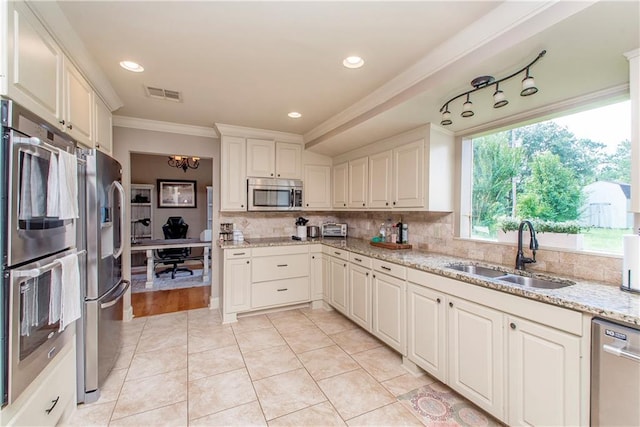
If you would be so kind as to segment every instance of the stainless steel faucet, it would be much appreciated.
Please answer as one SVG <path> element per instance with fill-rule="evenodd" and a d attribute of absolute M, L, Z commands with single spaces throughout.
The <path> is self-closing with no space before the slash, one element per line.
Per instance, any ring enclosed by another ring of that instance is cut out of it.
<path fill-rule="evenodd" d="M 516 264 L 515 268 L 518 270 L 525 270 L 525 265 L 528 263 L 536 263 L 535 255 L 538 248 L 538 243 L 533 225 L 530 221 L 526 220 L 520 223 L 518 233 L 518 250 L 516 260 Z M 528 228 L 530 233 L 530 244 L 529 246 L 532 251 L 532 258 L 525 257 L 523 251 L 523 232 L 525 224 Z"/>

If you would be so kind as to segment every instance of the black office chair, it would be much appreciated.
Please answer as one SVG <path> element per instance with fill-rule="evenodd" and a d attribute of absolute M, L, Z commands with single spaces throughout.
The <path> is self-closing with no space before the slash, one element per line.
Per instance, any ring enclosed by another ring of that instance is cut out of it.
<path fill-rule="evenodd" d="M 159 249 L 156 251 L 157 255 L 157 264 L 171 265 L 171 267 L 156 273 L 156 277 L 164 273 L 171 272 L 171 278 L 174 279 L 177 271 L 189 272 L 193 276 L 193 271 L 185 267 L 178 268 L 178 264 L 184 263 L 191 253 L 191 248 L 168 248 L 166 249 Z M 162 227 L 163 233 L 165 239 L 182 239 L 187 237 L 188 226 L 182 217 L 169 217 L 166 223 Z"/>

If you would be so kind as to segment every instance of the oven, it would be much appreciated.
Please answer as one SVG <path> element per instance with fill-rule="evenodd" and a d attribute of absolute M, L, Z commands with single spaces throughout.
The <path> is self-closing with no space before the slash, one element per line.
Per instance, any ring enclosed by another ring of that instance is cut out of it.
<path fill-rule="evenodd" d="M 57 168 L 51 162 L 57 163 L 56 153 L 62 150 L 75 154 L 75 144 L 50 130 L 29 113 L 12 102 L 2 100 L 3 150 L 3 164 L 6 168 L 5 174 L 8 206 L 6 219 L 7 241 L 6 265 L 14 266 L 55 253 L 75 245 L 76 233 L 75 219 L 62 219 L 47 214 L 47 202 L 49 194 L 50 175 L 57 174 Z"/>
<path fill-rule="evenodd" d="M 302 210 L 303 202 L 303 185 L 301 180 L 290 179 L 258 178 L 248 178 L 247 182 L 248 198 L 248 211 L 291 211 Z"/>
<path fill-rule="evenodd" d="M 74 327 L 67 327 L 60 333 L 59 310 L 52 309 L 52 282 L 54 278 L 54 269 L 60 268 L 59 259 L 76 251 L 72 249 L 10 270 L 6 279 L 9 292 L 9 372 L 8 403 L 12 403 L 38 375 L 66 344 L 72 340 Z"/>

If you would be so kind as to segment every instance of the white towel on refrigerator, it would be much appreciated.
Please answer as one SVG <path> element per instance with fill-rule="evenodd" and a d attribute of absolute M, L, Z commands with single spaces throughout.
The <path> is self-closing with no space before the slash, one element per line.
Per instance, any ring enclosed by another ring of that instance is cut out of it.
<path fill-rule="evenodd" d="M 55 267 L 51 270 L 51 274 L 49 306 L 49 315 L 48 324 L 50 325 L 54 324 L 60 320 L 62 304 L 61 305 L 62 287 L 62 266 L 60 265 Z"/>
<path fill-rule="evenodd" d="M 19 211 L 18 216 L 20 220 L 25 220 L 31 218 L 31 181 L 30 177 L 31 173 L 31 154 L 25 153 L 23 155 L 21 166 L 20 186 L 19 199 Z"/>
<path fill-rule="evenodd" d="M 79 217 L 78 202 L 77 159 L 75 155 L 61 150 L 58 155 L 59 161 L 58 167 L 59 185 L 59 194 L 60 214 L 57 216 L 61 219 L 74 219 Z"/>
<path fill-rule="evenodd" d="M 58 260 L 61 265 L 61 276 L 62 280 L 61 293 L 61 297 L 60 331 L 64 330 L 66 326 L 72 323 L 81 316 L 81 301 L 80 278 L 78 255 L 75 253 L 66 256 Z"/>
<path fill-rule="evenodd" d="M 50 159 L 47 183 L 47 217 L 58 217 L 60 212 L 60 201 L 59 178 L 59 159 L 57 155 L 51 154 L 52 158 Z"/>

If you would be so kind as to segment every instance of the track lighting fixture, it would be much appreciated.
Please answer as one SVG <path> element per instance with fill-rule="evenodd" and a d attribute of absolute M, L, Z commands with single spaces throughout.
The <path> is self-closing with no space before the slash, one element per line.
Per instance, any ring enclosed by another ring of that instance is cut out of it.
<path fill-rule="evenodd" d="M 520 74 L 525 71 L 525 76 L 522 82 L 522 89 L 520 93 L 521 96 L 527 96 L 532 95 L 538 92 L 534 79 L 530 74 L 530 67 L 546 54 L 546 50 L 542 50 L 534 60 L 521 69 L 504 78 L 497 80 L 492 76 L 479 76 L 472 80 L 471 85 L 475 88 L 456 96 L 447 101 L 441 108 L 442 120 L 440 124 L 444 126 L 452 124 L 451 113 L 449 110 L 449 104 L 456 99 L 466 96 L 466 100 L 463 105 L 463 109 L 461 115 L 463 117 L 470 117 L 474 115 L 473 104 L 470 99 L 470 94 L 482 89 L 495 85 L 495 91 L 493 95 L 494 102 L 493 107 L 498 108 L 504 107 L 509 103 L 504 92 L 499 89 L 499 84 Z"/>

